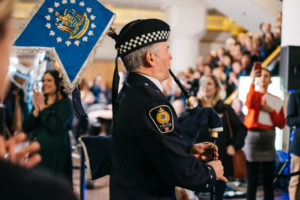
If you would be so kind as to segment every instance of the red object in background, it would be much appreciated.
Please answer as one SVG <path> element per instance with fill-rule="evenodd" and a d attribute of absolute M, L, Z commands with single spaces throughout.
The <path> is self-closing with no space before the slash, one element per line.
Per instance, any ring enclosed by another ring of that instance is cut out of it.
<path fill-rule="evenodd" d="M 258 70 L 259 70 L 259 77 L 261 74 L 261 62 L 254 62 L 254 65 L 255 71 Z"/>

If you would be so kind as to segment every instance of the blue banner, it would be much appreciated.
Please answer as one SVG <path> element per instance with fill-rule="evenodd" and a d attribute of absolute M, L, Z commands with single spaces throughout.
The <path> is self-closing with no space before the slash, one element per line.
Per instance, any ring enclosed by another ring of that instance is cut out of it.
<path fill-rule="evenodd" d="M 92 59 L 95 49 L 99 44 L 102 37 L 106 33 L 113 21 L 115 16 L 112 12 L 104 7 L 98 0 L 45 0 L 39 2 L 33 12 L 28 22 L 21 31 L 14 44 L 18 52 L 18 48 L 20 48 L 24 51 L 35 51 L 45 50 L 50 52 L 50 56 L 57 61 L 60 66 L 60 72 L 63 74 L 65 86 L 69 92 L 74 89 L 81 75 Z"/>

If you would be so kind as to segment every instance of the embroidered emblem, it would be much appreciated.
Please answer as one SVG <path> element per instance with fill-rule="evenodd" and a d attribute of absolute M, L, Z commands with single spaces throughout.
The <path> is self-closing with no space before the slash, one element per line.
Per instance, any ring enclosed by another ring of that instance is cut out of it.
<path fill-rule="evenodd" d="M 153 108 L 150 110 L 149 115 L 151 119 L 154 123 L 157 128 L 160 132 L 161 133 L 167 133 L 173 131 L 174 127 L 173 116 L 169 106 L 165 105 L 161 105 Z"/>
<path fill-rule="evenodd" d="M 161 124 L 164 124 L 169 122 L 170 120 L 170 116 L 164 109 L 160 107 L 156 116 L 157 121 Z"/>
<path fill-rule="evenodd" d="M 56 21 L 55 26 L 56 24 L 57 28 L 70 34 L 69 40 L 70 39 L 75 39 L 73 38 L 79 39 L 84 35 L 89 27 L 90 21 L 85 12 L 83 15 L 79 13 L 77 11 L 73 9 L 65 8 L 63 12 L 59 13 L 60 12 L 55 12 L 54 14 L 56 17 Z"/>

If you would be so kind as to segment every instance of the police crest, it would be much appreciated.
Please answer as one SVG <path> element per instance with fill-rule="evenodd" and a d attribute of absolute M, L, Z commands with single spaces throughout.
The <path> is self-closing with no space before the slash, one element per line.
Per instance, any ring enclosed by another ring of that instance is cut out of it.
<path fill-rule="evenodd" d="M 158 130 L 162 133 L 167 133 L 173 131 L 174 127 L 174 121 L 172 113 L 168 105 L 162 105 L 153 108 L 150 110 L 149 115 L 151 119 L 154 123 Z"/>

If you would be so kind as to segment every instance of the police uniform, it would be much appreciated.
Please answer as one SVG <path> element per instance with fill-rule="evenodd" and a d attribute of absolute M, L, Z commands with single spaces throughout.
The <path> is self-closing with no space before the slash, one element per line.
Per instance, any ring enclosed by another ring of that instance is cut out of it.
<path fill-rule="evenodd" d="M 175 199 L 174 187 L 178 186 L 196 191 L 210 191 L 215 182 L 216 176 L 212 167 L 198 160 L 189 154 L 190 147 L 185 146 L 181 139 L 181 133 L 177 122 L 177 118 L 174 110 L 159 88 L 159 82 L 157 85 L 148 78 L 140 74 L 130 72 L 122 88 L 114 105 L 117 110 L 114 116 L 114 122 L 112 138 L 113 143 L 112 148 L 112 168 L 110 180 L 110 198 L 114 200 L 137 199 L 149 200 L 151 199 L 160 200 Z M 165 23 L 159 20 L 151 21 L 141 20 L 136 23 L 142 23 L 142 27 L 146 27 L 153 22 L 156 28 L 160 28 L 167 31 L 170 27 Z M 128 25 L 135 33 L 141 31 L 140 26 L 133 24 Z M 151 31 L 153 34 L 156 30 Z"/>

